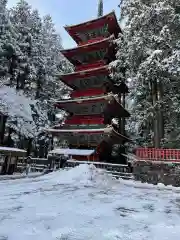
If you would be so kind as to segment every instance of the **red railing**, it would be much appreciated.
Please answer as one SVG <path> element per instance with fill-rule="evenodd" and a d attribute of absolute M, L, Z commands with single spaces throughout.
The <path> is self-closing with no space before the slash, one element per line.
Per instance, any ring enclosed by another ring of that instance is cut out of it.
<path fill-rule="evenodd" d="M 71 94 L 71 98 L 87 97 L 89 97 L 98 95 L 102 95 L 104 94 L 104 90 L 103 88 L 97 89 L 99 88 L 95 89 L 97 88 L 90 88 L 86 90 L 82 89 L 84 90 L 73 91 Z"/>
<path fill-rule="evenodd" d="M 86 125 L 97 124 L 104 124 L 104 118 L 100 117 L 86 116 L 80 117 L 82 116 L 73 116 L 69 118 L 68 117 L 65 121 L 65 124 L 75 125 L 88 124 Z"/>
<path fill-rule="evenodd" d="M 97 68 L 101 67 L 106 65 L 106 62 L 104 60 L 100 60 L 100 61 L 93 63 L 84 64 L 76 66 L 75 69 L 76 73 L 78 71 L 90 70 L 94 68 L 94 69 Z"/>
<path fill-rule="evenodd" d="M 138 159 L 143 160 L 160 161 L 167 161 L 180 162 L 180 149 L 165 149 L 147 148 L 137 148 L 136 151 L 136 157 L 137 155 Z"/>

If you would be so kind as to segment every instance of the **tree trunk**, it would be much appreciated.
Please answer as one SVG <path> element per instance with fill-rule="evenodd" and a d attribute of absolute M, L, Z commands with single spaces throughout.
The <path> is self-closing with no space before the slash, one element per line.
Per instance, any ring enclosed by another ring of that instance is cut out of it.
<path fill-rule="evenodd" d="M 7 147 L 14 147 L 14 142 L 11 137 L 11 135 L 13 131 L 13 129 L 11 128 L 9 128 L 7 142 Z"/>
<path fill-rule="evenodd" d="M 17 57 L 14 55 L 13 54 L 10 60 L 9 69 L 10 79 L 10 83 L 9 81 L 10 87 L 13 83 L 14 82 L 15 84 L 15 70 L 17 65 L 16 61 L 17 63 Z"/>
<path fill-rule="evenodd" d="M 8 168 L 9 163 L 8 163 L 10 158 L 11 157 L 7 156 L 5 158 L 4 164 L 3 162 L 2 174 L 8 174 L 9 166 Z M 9 129 L 8 136 L 6 146 L 9 147 L 13 147 L 14 145 L 14 144 L 11 138 L 12 129 L 10 127 Z"/>
<path fill-rule="evenodd" d="M 0 116 L 0 144 L 2 145 L 4 141 L 5 129 L 6 122 L 7 120 L 7 116 L 1 115 Z"/>
<path fill-rule="evenodd" d="M 119 118 L 118 121 L 118 126 L 119 124 L 118 131 L 119 132 L 121 133 L 122 131 L 122 126 L 123 122 L 122 124 L 122 118 Z M 121 105 L 122 99 L 121 92 L 118 97 L 118 100 Z"/>
<path fill-rule="evenodd" d="M 160 107 L 158 112 L 159 118 L 158 116 L 159 120 L 159 134 L 160 142 L 164 137 L 164 120 L 163 113 L 163 109 L 164 108 Z M 159 89 L 158 88 L 159 94 L 159 101 L 162 101 L 163 99 L 163 86 L 160 80 L 158 87 Z"/>
<path fill-rule="evenodd" d="M 51 148 L 49 149 L 53 150 L 54 148 L 54 137 L 52 135 L 51 139 L 51 143 L 49 144 L 51 144 Z"/>
<path fill-rule="evenodd" d="M 32 138 L 28 139 L 28 143 L 27 152 L 27 156 L 29 156 L 31 152 L 32 146 L 32 139 L 30 139 Z"/>
<path fill-rule="evenodd" d="M 159 119 L 157 107 L 155 107 L 156 104 L 158 99 L 157 98 L 157 80 L 155 80 L 151 82 L 152 98 L 152 103 L 154 108 L 155 106 L 154 113 L 154 124 L 153 122 L 154 128 L 154 146 L 155 148 L 159 148 L 160 147 L 159 128 Z"/>
<path fill-rule="evenodd" d="M 125 134 L 125 117 L 122 117 L 121 120 L 121 132 L 124 136 Z M 121 103 L 124 108 L 125 108 L 125 93 L 123 93 L 121 99 Z"/>

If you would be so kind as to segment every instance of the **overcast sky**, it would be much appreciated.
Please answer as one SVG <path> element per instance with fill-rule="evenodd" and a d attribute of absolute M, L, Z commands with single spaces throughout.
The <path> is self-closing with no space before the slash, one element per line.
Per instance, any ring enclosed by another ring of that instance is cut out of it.
<path fill-rule="evenodd" d="M 69 48 L 74 46 L 75 45 L 73 41 L 69 35 L 66 32 L 63 27 L 63 26 L 67 25 L 76 24 L 89 20 L 96 17 L 97 15 L 97 6 L 98 0 L 27 0 L 27 1 L 33 8 L 38 9 L 41 15 L 51 14 L 49 15 L 51 15 L 56 26 L 58 32 L 60 32 L 63 41 L 63 45 L 65 48 Z M 109 11 L 115 10 L 118 18 L 119 18 L 119 10 L 118 5 L 120 1 L 118 0 L 104 0 L 104 12 L 105 14 L 111 12 Z M 8 7 L 11 7 L 19 1 L 17 0 L 8 0 Z"/>

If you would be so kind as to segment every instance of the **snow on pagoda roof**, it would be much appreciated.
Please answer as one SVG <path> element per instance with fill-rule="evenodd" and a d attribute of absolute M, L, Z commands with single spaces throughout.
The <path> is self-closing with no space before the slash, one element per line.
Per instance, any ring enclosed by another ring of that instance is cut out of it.
<path fill-rule="evenodd" d="M 61 50 L 61 52 L 64 56 L 66 52 L 67 53 L 72 51 L 76 51 L 78 50 L 78 51 L 80 50 L 87 49 L 87 47 L 95 46 L 95 45 L 107 42 L 111 40 L 114 40 L 115 39 L 113 33 L 110 37 L 106 38 L 103 39 L 95 42 L 89 43 L 84 45 L 71 48 L 67 49 L 65 49 Z"/>
<path fill-rule="evenodd" d="M 130 114 L 123 106 L 119 101 L 117 97 L 117 95 L 111 93 L 104 95 L 99 95 L 90 97 L 78 98 L 66 100 L 62 100 L 55 102 L 55 106 L 64 110 L 67 112 L 74 112 L 78 115 L 86 114 L 86 109 L 80 112 L 78 111 L 77 110 L 76 106 L 80 109 L 82 105 L 80 104 L 86 104 L 86 107 L 90 109 L 89 111 L 91 111 L 92 107 L 90 106 L 93 104 L 99 104 L 99 108 L 98 109 L 95 114 L 99 114 L 103 112 L 106 116 L 110 115 L 114 117 L 128 117 L 131 115 Z M 105 102 L 105 108 L 104 110 L 100 104 L 101 102 Z M 100 113 L 97 113 L 98 110 L 99 112 Z"/>
<path fill-rule="evenodd" d="M 79 24 L 69 25 L 67 25 L 63 28 L 67 29 L 68 28 L 79 27 L 83 25 L 92 23 L 97 21 L 101 19 L 105 19 L 105 18 L 113 16 L 116 20 L 117 20 L 116 16 L 115 11 L 113 11 L 109 13 L 100 17 L 87 21 L 83 22 Z"/>
<path fill-rule="evenodd" d="M 57 76 L 64 77 L 69 77 L 67 76 L 77 77 L 75 76 L 73 75 L 77 75 L 78 78 L 78 75 L 83 76 L 87 74 L 93 74 L 95 72 L 99 72 L 101 70 L 105 70 L 105 71 L 109 69 L 110 68 L 109 65 L 106 65 L 102 66 L 94 68 L 87 69 L 79 71 L 69 73 L 65 74 L 61 74 Z"/>
<path fill-rule="evenodd" d="M 95 151 L 96 150 L 82 149 L 76 149 L 62 148 L 58 148 L 60 149 L 55 149 L 49 152 L 49 154 L 56 154 L 65 155 L 69 155 L 84 156 L 88 156 L 92 155 Z"/>
<path fill-rule="evenodd" d="M 59 104 L 64 103 L 62 104 L 67 103 L 79 103 L 87 101 L 102 100 L 100 99 L 105 100 L 110 100 L 110 98 L 114 98 L 114 95 L 112 94 L 108 94 L 104 95 L 105 94 L 98 96 L 87 97 L 81 98 L 70 99 L 66 100 L 68 99 L 58 101 L 55 103 Z"/>
<path fill-rule="evenodd" d="M 92 129 L 86 128 L 88 129 L 46 129 L 47 132 L 62 133 L 91 133 L 89 132 L 94 133 L 92 132 L 97 133 L 102 132 L 102 133 L 107 131 L 105 130 L 112 130 L 112 128 L 106 128 Z"/>

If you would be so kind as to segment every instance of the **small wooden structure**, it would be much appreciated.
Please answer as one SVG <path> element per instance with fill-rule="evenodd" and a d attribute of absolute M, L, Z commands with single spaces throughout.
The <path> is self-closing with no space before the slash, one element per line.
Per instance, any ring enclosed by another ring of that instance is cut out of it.
<path fill-rule="evenodd" d="M 18 157 L 24 158 L 27 155 L 27 151 L 26 151 L 22 149 L 14 148 L 4 147 L 0 147 L 0 175 L 11 175 L 15 172 L 18 160 Z"/>

